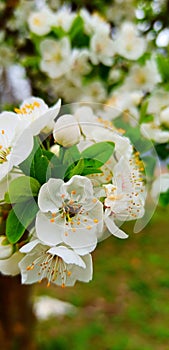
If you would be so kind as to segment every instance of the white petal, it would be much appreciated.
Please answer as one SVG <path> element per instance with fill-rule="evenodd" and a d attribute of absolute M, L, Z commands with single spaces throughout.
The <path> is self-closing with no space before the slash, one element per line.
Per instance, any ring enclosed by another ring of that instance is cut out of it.
<path fill-rule="evenodd" d="M 113 218 L 109 217 L 105 217 L 105 223 L 109 231 L 115 236 L 119 238 L 124 239 L 128 237 L 128 235 L 118 228 L 115 224 L 113 220 Z"/>
<path fill-rule="evenodd" d="M 24 130 L 18 139 L 13 149 L 13 151 L 11 154 L 11 162 L 13 165 L 17 165 L 19 164 L 27 158 L 31 152 L 33 147 L 33 138 L 29 130 L 27 129 L 25 130 Z"/>
<path fill-rule="evenodd" d="M 97 243 L 96 232 L 95 228 L 93 226 L 91 229 L 83 228 L 74 228 L 74 227 L 71 229 L 69 229 L 68 228 L 66 236 L 64 233 L 62 236 L 62 240 L 68 245 L 76 251 L 76 253 L 81 254 L 79 255 L 84 255 L 92 251 L 96 248 Z M 74 232 L 73 230 L 75 229 L 76 231 Z"/>
<path fill-rule="evenodd" d="M 64 183 L 63 180 L 59 179 L 50 179 L 49 181 L 42 186 L 39 192 L 38 201 L 39 208 L 44 212 L 50 212 L 48 211 L 54 212 L 60 207 L 62 206 L 62 199 L 61 194 L 65 194 L 60 192 L 61 191 L 61 187 L 63 184 Z"/>
<path fill-rule="evenodd" d="M 44 214 L 40 212 L 38 212 L 36 218 L 36 228 L 37 236 L 40 240 L 46 244 L 52 245 L 56 245 L 62 242 L 62 236 L 64 232 L 64 228 L 63 221 L 64 220 L 59 217 L 57 221 L 57 222 L 50 222 L 50 219 Z M 56 217 L 55 220 L 56 221 Z"/>
<path fill-rule="evenodd" d="M 31 241 L 23 246 L 21 247 L 20 252 L 23 253 L 27 253 L 29 252 L 40 243 L 41 243 L 38 239 L 34 239 L 36 240 Z"/>
<path fill-rule="evenodd" d="M 21 271 L 22 284 L 31 284 L 39 281 L 39 268 L 38 264 L 35 265 L 33 269 L 28 271 L 27 268 L 27 267 L 31 265 L 33 261 L 37 258 L 37 252 L 33 254 L 28 254 L 20 261 L 19 266 L 19 267 Z"/>
<path fill-rule="evenodd" d="M 64 246 L 59 246 L 57 247 L 52 247 L 47 251 L 53 255 L 55 255 L 61 257 L 64 261 L 65 263 L 70 264 L 74 264 L 79 266 L 83 268 L 87 267 L 86 266 L 84 262 L 81 257 L 72 250 L 67 248 Z"/>
<path fill-rule="evenodd" d="M 56 118 L 59 112 L 61 103 L 61 100 L 59 100 L 55 107 L 49 108 L 44 114 L 39 116 L 35 121 L 31 123 L 30 127 L 33 135 L 35 135 L 39 134 L 41 130 L 45 128 L 50 122 Z"/>
<path fill-rule="evenodd" d="M 0 260 L 0 272 L 5 275 L 9 275 L 14 276 L 19 274 L 20 272 L 18 265 L 23 256 L 24 255 L 19 252 L 15 252 L 10 258 L 2 260 Z"/>

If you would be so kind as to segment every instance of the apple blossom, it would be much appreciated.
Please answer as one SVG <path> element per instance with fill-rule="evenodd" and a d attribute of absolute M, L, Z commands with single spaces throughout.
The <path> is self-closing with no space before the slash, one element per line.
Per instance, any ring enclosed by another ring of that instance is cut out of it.
<path fill-rule="evenodd" d="M 112 66 L 114 53 L 115 52 L 113 40 L 106 34 L 104 33 L 97 33 L 93 35 L 90 41 L 90 58 L 93 64 L 95 65 L 99 63 L 100 62 L 106 66 Z"/>
<path fill-rule="evenodd" d="M 12 170 L 13 166 L 16 166 L 26 159 L 30 153 L 33 147 L 33 140 L 32 135 L 29 130 L 26 129 L 26 125 L 24 122 L 20 124 L 20 120 L 16 118 L 15 114 L 11 112 L 2 112 L 0 115 L 0 181 Z"/>
<path fill-rule="evenodd" d="M 62 28 L 65 32 L 68 32 L 70 29 L 74 19 L 76 15 L 76 14 L 70 11 L 69 8 L 65 7 L 61 7 L 54 15 L 53 13 L 53 27 L 58 27 Z"/>
<path fill-rule="evenodd" d="M 25 257 L 20 261 L 19 266 L 21 271 L 22 281 L 23 284 L 29 284 L 41 281 L 45 278 L 47 279 L 47 287 L 52 283 L 62 286 L 63 288 L 66 286 L 73 286 L 77 280 L 85 282 L 89 282 L 92 278 L 92 261 L 90 253 L 81 257 L 75 252 L 71 249 L 63 245 L 51 247 L 43 244 L 40 240 L 35 240 L 23 246 L 20 250 L 22 253 L 26 253 Z"/>
<path fill-rule="evenodd" d="M 31 12 L 28 18 L 28 23 L 30 31 L 31 31 L 37 35 L 42 36 L 49 33 L 54 19 L 53 16 L 54 16 L 52 12 L 49 8 L 45 7 L 43 7 L 41 11 L 33 12 Z"/>
<path fill-rule="evenodd" d="M 49 108 L 45 102 L 40 98 L 36 97 L 31 97 L 26 99 L 25 99 L 19 108 L 15 108 L 14 110 L 17 115 L 19 120 L 22 122 L 26 123 L 26 126 L 30 128 L 31 131 L 33 136 L 37 135 L 38 134 L 42 131 L 47 132 L 51 131 L 54 125 L 54 120 L 58 114 L 60 109 L 61 104 L 61 100 L 59 99 L 57 103 L 53 106 Z"/>
<path fill-rule="evenodd" d="M 119 30 L 116 35 L 115 42 L 116 52 L 120 55 L 130 60 L 136 60 L 143 55 L 146 49 L 146 41 L 143 37 L 139 37 L 137 26 L 135 25 L 131 22 L 124 22 Z"/>
<path fill-rule="evenodd" d="M 23 258 L 23 254 L 21 252 L 17 251 L 9 257 L 5 259 L 0 259 L 0 272 L 5 275 L 9 275 L 14 276 L 19 274 L 20 272 L 19 266 L 18 265 L 22 258 Z"/>
<path fill-rule="evenodd" d="M 132 89 L 133 90 L 137 89 L 138 90 L 140 89 L 144 91 L 152 91 L 156 85 L 162 81 L 161 77 L 158 70 L 156 62 L 154 58 L 150 59 L 152 60 L 147 60 L 144 66 L 139 65 L 134 63 L 124 83 L 125 88 L 127 91 Z"/>
<path fill-rule="evenodd" d="M 55 142 L 64 147 L 69 147 L 73 145 L 78 143 L 80 140 L 81 135 L 79 126 L 75 118 L 71 115 L 62 115 L 56 122 L 54 128 L 53 134 L 55 141 Z"/>
<path fill-rule="evenodd" d="M 63 38 L 57 41 L 58 40 L 49 39 L 45 39 L 41 42 L 40 47 L 42 58 L 40 65 L 41 70 L 47 74 L 52 79 L 61 77 L 62 76 L 69 70 L 71 62 L 71 51 L 70 42 L 68 37 L 63 37 Z"/>
<path fill-rule="evenodd" d="M 142 123 L 140 127 L 141 132 L 144 137 L 155 141 L 158 143 L 165 143 L 169 141 L 169 131 L 167 130 L 162 130 L 161 126 L 159 122 L 158 123 L 154 122 L 149 122 L 151 123 Z"/>
<path fill-rule="evenodd" d="M 164 173 L 162 174 L 155 179 L 152 185 L 151 194 L 155 202 L 156 201 L 157 201 L 160 194 L 160 193 L 164 193 L 169 190 L 169 175 L 168 173 Z"/>
<path fill-rule="evenodd" d="M 94 197 L 93 192 L 93 187 L 91 181 L 86 177 L 75 175 L 66 183 L 60 179 L 51 179 L 40 188 L 38 199 L 38 203 L 40 210 L 37 214 L 36 221 L 36 230 L 38 238 L 46 244 L 51 245 L 56 245 L 61 243 L 65 243 L 73 249 L 79 254 L 84 255 L 95 249 L 97 242 L 97 234 L 102 231 L 103 221 L 103 207 L 101 202 Z"/>
<path fill-rule="evenodd" d="M 10 257 L 11 256 L 13 252 L 13 248 L 12 244 L 10 244 L 7 240 L 6 236 L 4 235 L 0 235 L 0 260 L 2 259 L 6 259 Z"/>
<path fill-rule="evenodd" d="M 122 156 L 118 163 L 114 166 L 113 173 L 112 183 L 104 185 L 106 196 L 104 203 L 105 207 L 105 218 L 104 220 L 107 227 L 111 233 L 121 238 L 127 238 L 126 234 L 115 225 L 114 220 L 124 221 L 136 219 L 141 218 L 144 214 L 145 190 L 142 176 L 138 164 L 138 160 L 132 159 L 128 160 L 123 157 Z"/>
<path fill-rule="evenodd" d="M 160 113 L 159 118 L 159 119 L 161 123 L 162 124 L 168 128 L 169 126 L 169 104 L 165 109 L 164 107 Z"/>

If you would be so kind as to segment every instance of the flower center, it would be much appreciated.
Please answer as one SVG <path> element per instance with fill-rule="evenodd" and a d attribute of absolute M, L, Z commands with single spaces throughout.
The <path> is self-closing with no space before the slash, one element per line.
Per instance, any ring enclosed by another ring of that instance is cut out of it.
<path fill-rule="evenodd" d="M 31 271 L 32 270 L 36 267 L 37 270 L 38 268 L 39 282 L 40 282 L 45 278 L 47 279 L 48 283 L 47 282 L 47 287 L 49 287 L 51 283 L 51 282 L 55 282 L 57 279 L 59 283 L 60 282 L 62 288 L 64 288 L 66 284 L 67 277 L 71 277 L 71 271 L 68 270 L 66 264 L 61 257 L 54 255 L 51 254 L 46 251 L 42 253 L 41 253 L 39 257 L 33 261 L 31 265 L 27 266 L 27 271 Z"/>
<path fill-rule="evenodd" d="M 71 221 L 72 218 L 77 214 L 78 214 L 82 207 L 82 205 L 76 203 L 74 204 L 70 204 L 70 203 L 66 205 L 63 208 L 63 213 L 66 218 L 67 221 Z"/>
<path fill-rule="evenodd" d="M 2 145 L 0 145 L 0 164 L 2 164 L 8 161 L 8 160 L 7 158 L 11 151 L 11 147 L 6 148 L 2 148 Z"/>
<path fill-rule="evenodd" d="M 23 105 L 23 107 L 19 109 L 18 108 L 14 108 L 14 111 L 18 114 L 24 114 L 22 115 L 32 114 L 32 113 L 35 109 L 40 107 L 40 103 L 37 101 L 32 102 L 34 103 L 28 104 Z"/>
<path fill-rule="evenodd" d="M 2 129 L 0 133 L 1 135 L 1 140 L 2 144 L 0 144 L 0 164 L 2 164 L 8 161 L 8 159 L 7 158 L 11 151 L 12 147 L 8 146 L 10 147 L 6 146 L 9 144 L 8 138 L 4 129 Z"/>

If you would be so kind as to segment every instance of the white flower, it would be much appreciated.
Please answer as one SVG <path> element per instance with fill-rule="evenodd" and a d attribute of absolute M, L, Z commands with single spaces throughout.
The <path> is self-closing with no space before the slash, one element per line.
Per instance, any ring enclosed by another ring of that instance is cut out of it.
<path fill-rule="evenodd" d="M 59 9 L 54 16 L 53 21 L 53 25 L 54 27 L 58 27 L 62 28 L 65 32 L 68 32 L 70 29 L 74 19 L 75 19 L 76 14 L 72 12 L 70 12 L 69 8 L 64 7 L 60 9 Z"/>
<path fill-rule="evenodd" d="M 142 134 L 145 138 L 150 139 L 159 143 L 165 143 L 169 141 L 169 131 L 165 130 L 162 130 L 160 124 L 155 122 L 151 122 L 149 123 L 142 123 L 140 127 L 141 132 Z"/>
<path fill-rule="evenodd" d="M 69 71 L 71 62 L 71 51 L 70 42 L 68 37 L 65 37 L 61 39 L 57 41 L 58 40 L 49 39 L 45 39 L 41 42 L 40 47 L 42 58 L 40 65 L 40 69 L 48 75 L 52 79 L 61 77 L 62 76 L 67 72 Z"/>
<path fill-rule="evenodd" d="M 13 248 L 12 244 L 8 243 L 5 235 L 0 235 L 0 260 L 2 259 L 6 259 L 10 257 L 11 256 L 13 252 Z"/>
<path fill-rule="evenodd" d="M 143 55 L 146 49 L 146 41 L 143 37 L 139 37 L 139 32 L 138 34 L 137 26 L 130 22 L 124 22 L 121 27 L 119 31 L 117 32 L 115 42 L 116 52 L 120 55 L 130 60 L 136 60 Z"/>
<path fill-rule="evenodd" d="M 104 18 L 98 13 L 95 12 L 95 13 L 91 15 L 86 9 L 81 9 L 80 11 L 80 15 L 82 18 L 84 22 L 84 28 L 86 33 L 90 35 L 96 33 L 96 32 L 108 34 L 110 33 L 110 24 L 106 22 Z"/>
<path fill-rule="evenodd" d="M 10 258 L 0 260 L 0 272 L 5 275 L 9 275 L 14 276 L 19 274 L 20 272 L 19 266 L 18 265 L 22 258 L 23 258 L 23 254 L 21 252 L 17 251 L 9 257 Z"/>
<path fill-rule="evenodd" d="M 73 49 L 71 57 L 70 67 L 71 68 L 67 71 L 66 76 L 68 80 L 73 82 L 79 86 L 80 88 L 81 84 L 81 80 L 82 76 L 88 74 L 91 70 L 92 68 L 90 64 L 89 63 L 89 51 L 86 49 L 80 49 L 82 50 L 77 49 Z"/>
<path fill-rule="evenodd" d="M 70 249 L 62 245 L 53 247 L 48 246 L 42 244 L 42 242 L 38 240 L 34 240 L 21 248 L 21 252 L 26 254 L 19 264 L 21 270 L 22 282 L 24 284 L 31 284 L 36 282 L 41 281 L 45 278 L 47 279 L 47 287 L 52 283 L 59 285 L 63 287 L 68 286 L 73 286 L 77 280 L 85 282 L 89 282 L 92 278 L 92 260 L 90 254 L 80 257 L 77 253 Z"/>
<path fill-rule="evenodd" d="M 107 66 L 111 66 L 113 62 L 113 58 L 115 50 L 114 49 L 114 45 L 113 41 L 107 34 L 103 33 L 97 33 L 93 35 L 90 41 L 90 58 L 93 64 L 96 65 L 100 62 Z"/>
<path fill-rule="evenodd" d="M 72 71 L 68 71 L 65 75 L 60 78 L 56 79 L 51 79 L 50 84 L 50 90 L 52 93 L 53 97 L 58 96 L 62 96 L 66 102 L 68 102 L 72 103 L 72 101 L 79 101 L 79 97 L 80 97 L 83 91 L 83 87 L 82 76 L 78 74 L 73 74 L 73 76 L 70 76 L 71 72 Z"/>
<path fill-rule="evenodd" d="M 169 127 L 169 105 L 165 108 L 161 110 L 163 111 L 160 112 L 159 119 L 160 121 L 164 126 Z M 167 103 L 169 104 L 169 102 Z"/>
<path fill-rule="evenodd" d="M 93 189 L 91 181 L 87 178 L 82 176 L 76 175 L 71 178 L 67 183 L 60 179 L 51 179 L 45 184 L 41 188 L 39 193 L 38 202 L 40 210 L 37 215 L 36 220 L 36 229 L 38 238 L 46 244 L 52 245 L 56 245 L 63 242 L 75 250 L 79 254 L 84 255 L 95 249 L 97 242 L 97 236 L 98 232 L 102 231 L 103 217 L 103 207 L 100 201 L 97 200 L 93 195 Z"/>
<path fill-rule="evenodd" d="M 138 120 L 139 114 L 137 108 L 136 108 L 139 104 L 144 95 L 144 93 L 140 90 L 130 90 L 128 85 L 124 84 L 124 85 L 115 91 L 113 93 L 107 101 L 103 108 L 103 116 L 107 119 L 111 120 L 114 119 L 120 115 L 124 112 L 127 112 L 130 120 L 131 123 L 132 121 L 132 117 L 134 117 Z"/>
<path fill-rule="evenodd" d="M 113 174 L 112 183 L 104 186 L 106 193 L 106 198 L 104 204 L 106 208 L 105 211 L 105 222 L 107 227 L 111 233 L 121 238 L 126 238 L 126 234 L 125 234 L 115 225 L 114 220 L 124 221 L 136 219 L 141 218 L 144 214 L 145 191 L 142 176 L 141 178 L 141 173 L 135 159 L 126 160 L 123 156 L 115 166 L 113 170 Z"/>
<path fill-rule="evenodd" d="M 36 34 L 40 36 L 42 36 L 49 33 L 51 29 L 51 26 L 53 22 L 53 18 L 54 14 L 46 7 L 45 7 L 40 11 L 30 13 L 28 20 L 28 23 L 30 30 L 31 31 Z"/>
<path fill-rule="evenodd" d="M 166 91 L 161 88 L 158 88 L 152 93 L 148 100 L 148 105 L 147 112 L 148 114 L 152 114 L 159 115 L 162 109 L 166 108 L 169 104 L 169 91 Z"/>
<path fill-rule="evenodd" d="M 23 122 L 22 124 L 16 116 L 15 113 L 9 112 L 2 112 L 0 115 L 0 180 L 4 178 L 11 170 L 13 167 L 18 165 L 27 158 L 31 151 L 33 147 L 33 140 L 32 135 L 30 131 L 26 129 L 26 124 Z"/>
<path fill-rule="evenodd" d="M 56 142 L 60 145 L 64 147 L 70 147 L 73 145 L 77 144 L 80 140 L 81 135 L 79 126 L 75 118 L 71 115 L 62 115 L 56 122 L 54 128 L 53 134 L 55 141 Z"/>
<path fill-rule="evenodd" d="M 169 175 L 168 173 L 164 173 L 162 174 L 156 178 L 154 182 L 153 183 L 151 191 L 151 194 L 155 202 L 156 201 L 157 201 L 160 194 L 160 193 L 164 193 L 168 191 L 169 189 Z"/>
<path fill-rule="evenodd" d="M 24 122 L 28 128 L 29 126 L 33 136 L 34 136 L 40 133 L 40 131 L 48 132 L 51 131 L 54 125 L 54 120 L 58 114 L 60 109 L 61 101 L 62 100 L 58 100 L 58 102 L 53 106 L 49 108 L 45 102 L 40 98 L 36 97 L 30 97 L 23 101 L 23 102 L 20 106 L 20 108 L 16 108 L 14 109 L 17 114 L 19 120 L 24 121 Z"/>
<path fill-rule="evenodd" d="M 59 156 L 60 150 L 60 146 L 56 144 L 50 147 L 50 151 L 56 155 L 58 158 Z"/>
<path fill-rule="evenodd" d="M 125 84 L 127 90 L 129 89 L 131 90 L 140 89 L 144 91 L 152 91 L 156 84 L 160 83 L 161 81 L 161 77 L 158 71 L 157 66 L 155 59 L 152 58 L 151 60 L 147 60 L 144 66 L 141 66 L 137 64 L 133 65 L 126 79 L 124 84 Z"/>
<path fill-rule="evenodd" d="M 121 135 L 113 126 L 111 122 L 96 116 L 93 111 L 89 106 L 81 106 L 76 109 L 74 113 L 74 117 L 78 123 L 84 140 L 81 140 L 78 147 L 81 151 L 94 143 L 99 142 L 109 141 L 115 143 L 115 155 L 118 160 L 122 155 L 128 158 L 130 158 L 133 150 L 132 146 L 128 138 Z M 102 111 L 99 112 L 102 114 Z"/>
<path fill-rule="evenodd" d="M 104 101 L 106 97 L 106 90 L 102 82 L 98 80 L 94 80 L 96 81 L 92 81 L 86 85 L 84 85 L 81 94 L 81 96 L 79 96 L 78 101 L 80 102 L 95 103 L 99 103 Z"/>

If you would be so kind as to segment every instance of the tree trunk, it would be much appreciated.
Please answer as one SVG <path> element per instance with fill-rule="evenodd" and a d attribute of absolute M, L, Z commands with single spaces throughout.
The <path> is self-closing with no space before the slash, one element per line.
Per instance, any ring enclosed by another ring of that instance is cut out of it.
<path fill-rule="evenodd" d="M 32 288 L 29 286 L 21 285 L 20 276 L 11 277 L 0 275 L 0 341 L 1 349 L 6 350 L 36 350 L 36 347 L 33 340 L 33 333 L 35 322 L 36 321 L 33 313 L 31 299 L 31 294 Z"/>

